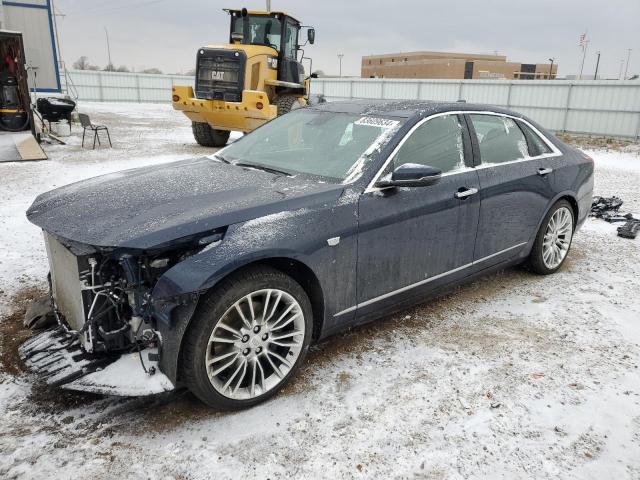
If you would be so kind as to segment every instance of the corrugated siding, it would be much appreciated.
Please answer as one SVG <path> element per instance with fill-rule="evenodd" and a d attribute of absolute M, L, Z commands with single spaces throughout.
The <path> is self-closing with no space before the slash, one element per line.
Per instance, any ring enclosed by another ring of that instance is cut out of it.
<path fill-rule="evenodd" d="M 464 100 L 475 103 L 483 103 L 511 108 L 526 115 L 551 130 L 578 133 L 636 138 L 640 137 L 640 81 L 552 81 L 450 80 L 363 79 L 359 78 L 321 78 L 311 80 L 311 94 L 322 94 L 330 101 L 354 99 L 414 99 L 448 101 Z M 194 85 L 194 78 L 189 76 L 85 71 L 70 71 L 70 77 L 75 84 L 80 100 L 144 102 L 159 102 L 170 101 L 171 85 Z"/>
<path fill-rule="evenodd" d="M 70 90 L 74 87 L 79 100 L 95 101 L 132 102 L 167 102 L 171 100 L 171 86 L 176 85 L 187 85 L 194 86 L 194 77 L 188 76 L 113 72 L 68 70 L 67 73 L 70 79 Z"/>

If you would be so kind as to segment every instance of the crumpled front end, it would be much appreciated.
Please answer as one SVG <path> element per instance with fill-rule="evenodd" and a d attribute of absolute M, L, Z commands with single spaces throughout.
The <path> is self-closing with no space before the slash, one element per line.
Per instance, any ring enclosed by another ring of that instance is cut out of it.
<path fill-rule="evenodd" d="M 167 301 L 156 305 L 150 295 L 158 278 L 169 268 L 193 252 L 190 245 L 147 252 L 97 248 L 58 238 L 45 232 L 45 241 L 50 269 L 50 291 L 53 308 L 58 325 L 31 338 L 20 347 L 20 354 L 27 367 L 41 377 L 48 385 L 105 394 L 134 396 L 160 393 L 174 389 L 175 375 L 166 376 L 161 367 L 163 340 L 158 325 L 158 318 L 166 320 Z M 204 241 L 216 241 L 216 234 L 207 236 Z M 194 306 L 198 298 L 192 298 Z"/>

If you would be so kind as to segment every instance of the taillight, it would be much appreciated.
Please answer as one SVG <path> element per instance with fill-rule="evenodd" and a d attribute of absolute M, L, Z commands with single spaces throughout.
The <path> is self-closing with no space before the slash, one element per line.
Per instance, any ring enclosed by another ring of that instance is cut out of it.
<path fill-rule="evenodd" d="M 178 102 L 180 101 L 180 97 L 178 95 L 174 94 L 172 97 L 173 102 Z"/>
<path fill-rule="evenodd" d="M 258 102 L 256 103 L 256 107 L 258 110 L 262 110 L 264 106 L 262 102 Z"/>

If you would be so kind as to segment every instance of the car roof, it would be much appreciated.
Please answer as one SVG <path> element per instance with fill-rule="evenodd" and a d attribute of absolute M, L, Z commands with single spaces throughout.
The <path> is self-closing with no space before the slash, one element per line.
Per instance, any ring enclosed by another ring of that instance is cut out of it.
<path fill-rule="evenodd" d="M 378 115 L 391 117 L 406 118 L 416 117 L 421 118 L 435 114 L 451 111 L 488 111 L 506 114 L 518 117 L 524 117 L 520 114 L 497 106 L 485 104 L 474 104 L 463 102 L 448 102 L 424 100 L 350 100 L 330 102 L 313 105 L 309 108 L 331 112 L 349 113 L 359 115 Z"/>

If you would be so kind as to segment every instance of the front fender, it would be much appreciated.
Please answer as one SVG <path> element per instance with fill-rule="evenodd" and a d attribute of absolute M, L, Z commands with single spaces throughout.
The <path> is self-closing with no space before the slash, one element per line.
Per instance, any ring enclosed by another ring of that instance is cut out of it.
<path fill-rule="evenodd" d="M 355 266 L 357 251 L 357 203 L 346 203 L 315 209 L 302 209 L 274 214 L 239 224 L 230 225 L 222 241 L 218 244 L 186 258 L 165 272 L 155 285 L 151 295 L 157 329 L 162 337 L 160 369 L 176 384 L 178 373 L 179 355 L 183 337 L 197 308 L 200 294 L 212 288 L 232 272 L 246 265 L 267 259 L 286 258 L 302 263 L 315 275 L 325 296 L 323 325 L 325 318 L 355 303 Z M 337 243 L 327 241 L 337 238 Z"/>
<path fill-rule="evenodd" d="M 224 238 L 219 244 L 187 258 L 164 273 L 153 288 L 152 297 L 154 301 L 163 300 L 209 289 L 231 272 L 247 264 L 267 258 L 284 257 L 296 259 L 309 266 L 309 257 L 323 247 L 320 239 L 308 241 L 295 235 L 296 231 L 303 230 L 306 224 L 312 220 L 312 216 L 306 215 L 305 208 L 290 212 L 278 213 L 239 224 L 232 225 L 228 228 Z"/>

